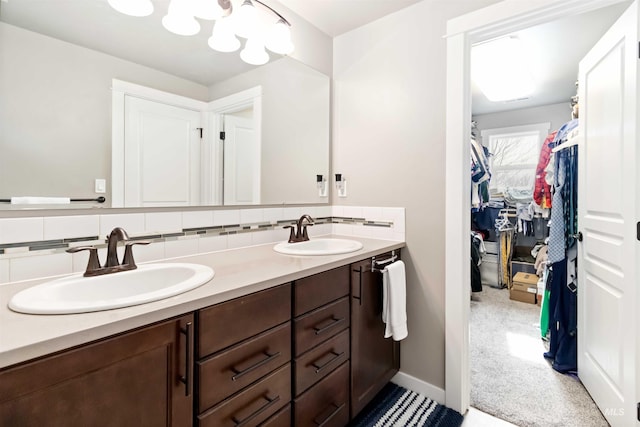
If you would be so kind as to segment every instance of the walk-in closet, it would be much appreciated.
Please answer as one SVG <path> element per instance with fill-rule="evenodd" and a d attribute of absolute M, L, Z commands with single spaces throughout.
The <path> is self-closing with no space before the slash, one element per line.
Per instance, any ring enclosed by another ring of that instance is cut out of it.
<path fill-rule="evenodd" d="M 578 81 L 578 64 L 632 2 L 621 4 L 545 24 L 505 36 L 509 43 L 518 41 L 521 51 L 536 50 L 551 59 L 543 64 L 526 65 L 532 68 L 554 64 L 555 70 L 546 70 L 544 80 L 549 90 L 531 90 L 513 99 L 491 101 L 492 95 L 484 90 L 482 77 L 474 80 L 474 72 L 492 70 L 483 61 L 493 62 L 488 44 L 495 40 L 473 46 L 472 62 L 473 95 L 470 150 L 471 158 L 471 284 L 470 319 L 471 406 L 519 426 L 608 426 L 605 417 L 583 385 L 578 364 L 578 247 L 583 237 L 578 219 L 580 202 L 578 184 L 578 146 L 580 127 L 580 89 Z M 506 43 L 501 47 L 503 56 L 508 56 Z M 510 84 L 504 81 L 500 91 Z M 580 41 L 575 38 L 580 30 Z M 519 88 L 526 89 L 524 81 Z"/>

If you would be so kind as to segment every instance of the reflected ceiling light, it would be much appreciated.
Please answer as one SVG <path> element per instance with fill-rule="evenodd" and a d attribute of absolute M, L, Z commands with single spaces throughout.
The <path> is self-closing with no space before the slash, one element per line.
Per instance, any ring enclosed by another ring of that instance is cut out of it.
<path fill-rule="evenodd" d="M 528 64 L 528 59 L 521 43 L 517 37 L 509 36 L 474 45 L 471 51 L 471 78 L 489 100 L 495 102 L 516 100 L 526 98 L 534 92 L 535 86 Z"/>
<path fill-rule="evenodd" d="M 179 35 L 189 36 L 197 34 L 200 30 L 200 24 L 194 17 L 194 7 L 196 2 L 193 0 L 171 0 L 169 6 L 167 15 L 164 16 L 162 20 L 162 25 L 169 31 Z"/>
<path fill-rule="evenodd" d="M 220 52 L 233 52 L 240 48 L 240 43 L 233 30 L 233 24 L 231 18 L 227 17 L 223 17 L 216 21 L 213 28 L 212 35 L 208 40 L 208 45 L 213 49 Z"/>
<path fill-rule="evenodd" d="M 221 18 L 223 15 L 224 11 L 221 5 L 217 1 L 213 0 L 193 0 L 193 13 L 195 17 L 207 20 L 213 20 Z"/>
<path fill-rule="evenodd" d="M 294 48 L 291 38 L 290 26 L 282 19 L 280 19 L 270 28 L 266 43 L 266 47 L 270 50 L 275 53 L 286 55 L 290 54 Z"/>
<path fill-rule="evenodd" d="M 263 65 L 269 61 L 269 56 L 265 49 L 263 42 L 257 37 L 253 37 L 248 39 L 243 50 L 240 52 L 240 56 L 243 61 L 250 64 L 255 65 Z"/>
<path fill-rule="evenodd" d="M 245 46 L 240 55 L 243 61 L 255 65 L 260 65 L 269 61 L 269 55 L 265 50 L 265 46 L 272 52 L 286 56 L 294 51 L 294 45 L 291 39 L 291 24 L 275 10 L 260 0 L 170 0 L 168 11 L 162 20 L 162 24 L 168 31 L 181 35 L 194 35 L 200 31 L 200 24 L 196 18 L 216 21 L 211 36 L 208 40 L 208 45 L 213 49 L 220 52 L 232 52 L 238 50 L 240 46 L 240 41 L 236 36 L 247 39 Z M 109 0 L 109 4 L 120 12 L 136 16 L 146 16 L 153 12 L 153 5 L 150 0 Z M 145 6 L 144 12 L 135 12 L 141 5 Z M 262 8 L 257 8 L 255 3 L 259 4 Z M 274 14 L 277 19 L 274 23 Z M 237 4 L 235 10 L 233 4 Z"/>
<path fill-rule="evenodd" d="M 233 16 L 235 27 L 235 32 L 239 37 L 250 38 L 257 29 L 257 22 L 258 18 L 257 11 L 251 0 L 244 0 L 238 11 Z"/>
<path fill-rule="evenodd" d="M 153 12 L 154 8 L 151 0 L 108 0 L 109 5 L 116 10 L 121 13 L 132 16 L 141 17 L 150 15 Z"/>

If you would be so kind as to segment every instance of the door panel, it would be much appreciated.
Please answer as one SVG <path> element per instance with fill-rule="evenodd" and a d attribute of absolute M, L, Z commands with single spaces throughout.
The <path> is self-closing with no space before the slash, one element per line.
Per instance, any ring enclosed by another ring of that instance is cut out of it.
<path fill-rule="evenodd" d="M 224 205 L 249 204 L 260 204 L 260 148 L 253 127 L 254 123 L 252 118 L 229 115 L 224 115 L 225 138 L 224 145 Z"/>
<path fill-rule="evenodd" d="M 637 5 L 635 2 L 601 39 L 579 64 L 580 117 L 579 174 L 579 224 L 585 240 L 579 244 L 578 365 L 580 378 L 609 423 L 614 427 L 636 425 L 635 409 L 636 395 L 636 340 L 637 320 L 634 313 L 637 302 L 636 279 L 637 243 L 635 239 L 636 208 L 635 204 L 637 144 L 637 83 L 638 51 L 637 32 L 638 16 Z"/>
<path fill-rule="evenodd" d="M 125 207 L 156 206 L 186 206 L 199 204 L 200 147 L 199 133 L 197 128 L 201 127 L 199 112 L 128 96 L 125 99 Z"/>

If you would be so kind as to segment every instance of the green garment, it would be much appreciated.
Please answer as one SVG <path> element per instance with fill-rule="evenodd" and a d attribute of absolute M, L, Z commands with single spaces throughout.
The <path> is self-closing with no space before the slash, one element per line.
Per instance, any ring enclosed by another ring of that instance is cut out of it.
<path fill-rule="evenodd" d="M 545 289 L 541 305 L 540 320 L 540 327 L 541 335 L 544 339 L 546 337 L 549 329 L 549 307 L 550 291 Z"/>

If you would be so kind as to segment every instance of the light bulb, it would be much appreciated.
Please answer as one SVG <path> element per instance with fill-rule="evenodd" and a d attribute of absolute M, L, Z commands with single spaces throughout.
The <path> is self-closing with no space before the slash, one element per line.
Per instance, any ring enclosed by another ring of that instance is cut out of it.
<path fill-rule="evenodd" d="M 235 34 L 244 38 L 250 38 L 254 32 L 257 25 L 257 12 L 251 0 L 244 0 L 239 9 L 232 14 L 234 20 Z"/>
<path fill-rule="evenodd" d="M 278 54 L 287 55 L 293 52 L 294 46 L 291 40 L 291 33 L 289 25 L 282 19 L 281 19 L 270 28 L 266 43 L 266 47 L 273 52 Z"/>
<path fill-rule="evenodd" d="M 254 65 L 263 65 L 269 61 L 269 56 L 264 48 L 264 44 L 258 39 L 254 37 L 247 40 L 245 47 L 240 53 L 240 58 L 245 62 Z"/>
<path fill-rule="evenodd" d="M 220 52 L 232 52 L 237 50 L 240 46 L 240 42 L 233 32 L 231 18 L 224 17 L 217 20 L 212 31 L 212 35 L 208 40 L 208 45 L 213 49 Z"/>
<path fill-rule="evenodd" d="M 108 0 L 109 5 L 116 10 L 121 13 L 132 16 L 141 17 L 150 15 L 153 12 L 154 8 L 151 0 Z"/>
<path fill-rule="evenodd" d="M 202 19 L 211 20 L 219 19 L 223 13 L 222 9 L 216 0 L 193 0 L 193 14 L 197 17 Z"/>
<path fill-rule="evenodd" d="M 169 6 L 167 15 L 163 17 L 162 22 L 163 26 L 169 31 L 179 35 L 183 35 L 188 36 L 196 34 L 200 31 L 200 25 L 193 15 L 193 0 L 171 0 Z"/>

